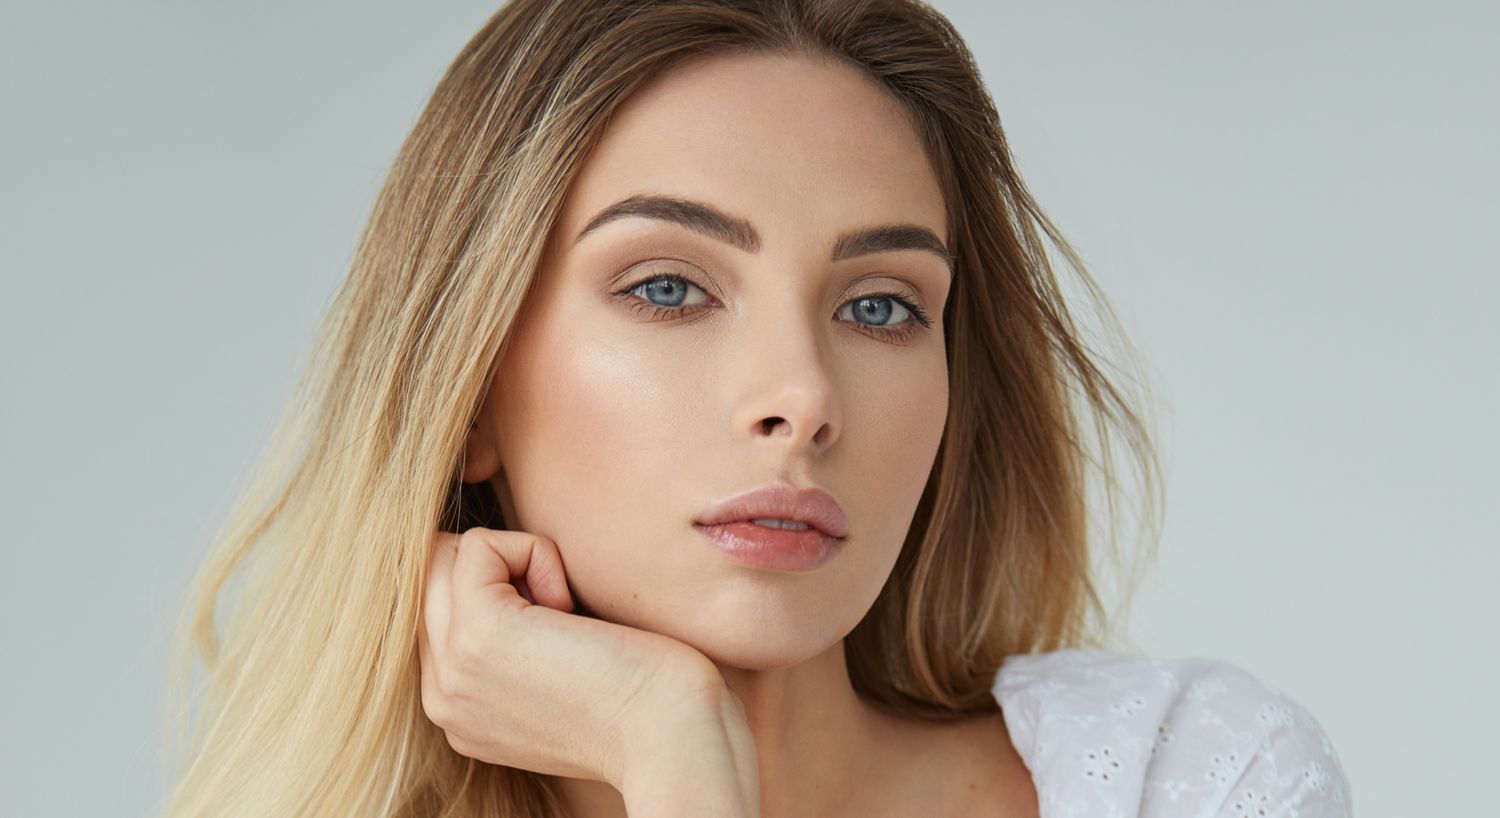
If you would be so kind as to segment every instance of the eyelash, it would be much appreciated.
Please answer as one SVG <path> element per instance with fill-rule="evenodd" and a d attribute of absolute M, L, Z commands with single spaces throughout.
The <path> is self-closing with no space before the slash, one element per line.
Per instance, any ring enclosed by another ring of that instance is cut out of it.
<path fill-rule="evenodd" d="M 882 292 L 863 295 L 844 304 L 873 299 L 889 299 L 901 305 L 910 312 L 911 318 L 891 328 L 854 323 L 859 329 L 898 342 L 908 341 L 920 331 L 914 324 L 924 329 L 931 327 L 931 320 L 921 308 L 897 293 Z M 670 319 L 689 311 L 690 307 L 662 307 L 634 294 L 633 291 L 644 285 L 662 281 L 679 281 L 702 290 L 706 289 L 680 275 L 659 274 L 641 280 L 621 290 L 615 291 L 613 295 L 627 299 L 627 306 L 637 313 L 646 313 L 656 320 Z"/>

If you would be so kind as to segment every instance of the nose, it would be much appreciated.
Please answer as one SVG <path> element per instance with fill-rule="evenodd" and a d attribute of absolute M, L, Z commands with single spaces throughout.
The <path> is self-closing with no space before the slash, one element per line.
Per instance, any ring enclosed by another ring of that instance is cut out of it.
<path fill-rule="evenodd" d="M 795 455 L 825 451 L 837 438 L 840 426 L 836 384 L 828 368 L 817 334 L 806 326 L 790 327 L 789 320 L 777 326 L 762 326 L 745 340 L 743 354 L 737 357 L 743 366 L 740 379 L 742 386 L 732 419 L 735 433 L 761 445 L 775 446 L 788 461 Z"/>

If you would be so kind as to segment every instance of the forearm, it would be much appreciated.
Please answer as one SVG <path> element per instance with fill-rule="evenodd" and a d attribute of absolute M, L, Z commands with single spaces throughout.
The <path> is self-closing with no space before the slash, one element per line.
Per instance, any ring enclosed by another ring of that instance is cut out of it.
<path fill-rule="evenodd" d="M 658 722 L 658 729 L 646 732 L 631 752 L 620 788 L 629 818 L 685 818 L 708 815 L 730 818 L 760 818 L 758 766 L 754 742 L 737 701 L 727 689 L 705 701 L 680 705 Z"/>

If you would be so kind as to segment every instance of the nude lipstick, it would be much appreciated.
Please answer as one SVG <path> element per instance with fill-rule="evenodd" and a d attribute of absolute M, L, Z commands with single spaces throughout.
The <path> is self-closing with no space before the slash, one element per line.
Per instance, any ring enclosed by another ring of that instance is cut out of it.
<path fill-rule="evenodd" d="M 739 493 L 717 504 L 694 521 L 694 527 L 710 542 L 735 561 L 755 567 L 788 571 L 807 571 L 821 566 L 840 549 L 848 533 L 847 517 L 836 499 L 826 492 L 816 488 L 799 489 L 784 483 L 771 483 Z"/>

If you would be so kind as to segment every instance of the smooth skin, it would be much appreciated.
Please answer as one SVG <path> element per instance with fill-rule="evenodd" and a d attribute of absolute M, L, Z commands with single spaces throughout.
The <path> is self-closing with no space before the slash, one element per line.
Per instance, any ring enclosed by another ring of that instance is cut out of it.
<path fill-rule="evenodd" d="M 701 57 L 675 67 L 626 101 L 572 183 L 531 294 L 466 447 L 463 480 L 493 486 L 515 538 L 539 537 L 557 548 L 534 608 L 560 603 L 559 578 L 577 607 L 554 612 L 672 639 L 706 659 L 713 676 L 733 696 L 729 706 L 690 694 L 691 727 L 679 732 L 670 711 L 644 705 L 622 719 L 653 740 L 571 751 L 581 757 L 649 753 L 663 765 L 696 763 L 695 748 L 716 734 L 728 749 L 719 759 L 660 780 L 681 789 L 705 775 L 727 794 L 747 780 L 758 781 L 758 798 L 741 801 L 735 813 L 762 816 L 1035 816 L 1035 792 L 998 713 L 944 726 L 892 717 L 863 701 L 851 687 L 842 640 L 868 611 L 895 565 L 940 443 L 949 398 L 941 313 L 952 283 L 946 259 L 921 249 L 887 250 L 832 260 L 836 238 L 851 230 L 901 223 L 948 235 L 942 191 L 904 109 L 877 84 L 849 66 L 802 56 L 736 54 Z M 692 519 L 726 496 L 773 480 L 820 487 L 837 497 L 849 517 L 849 537 L 834 558 L 811 572 L 751 568 L 728 559 L 694 529 Z M 549 682 L 519 689 L 577 703 L 599 693 L 598 679 L 571 679 L 575 672 L 629 680 L 656 655 L 679 656 L 659 642 L 636 642 L 613 663 L 594 664 L 608 650 L 586 639 L 543 651 L 562 671 L 534 666 Z M 704 204 L 742 221 L 738 230 L 704 232 L 666 220 L 629 215 L 581 233 L 601 209 L 637 195 L 666 195 Z M 594 766 L 562 779 L 564 799 L 580 818 L 621 818 L 633 794 Z M 497 668 L 495 681 L 470 680 L 472 695 L 511 699 L 514 680 Z M 653 703 L 680 693 L 682 676 L 670 669 L 638 699 Z M 499 645 L 541 617 L 512 616 L 503 626 L 474 630 Z M 491 573 L 469 581 L 530 583 L 490 562 Z M 536 736 L 567 734 L 569 724 L 535 721 Z M 743 770 L 743 735 L 753 736 L 753 779 Z M 566 708 L 541 706 L 525 712 L 565 719 Z M 758 241 L 748 247 L 727 240 L 749 228 Z M 504 708 L 479 705 L 471 719 Z M 573 647 L 590 659 L 568 660 Z"/>
<path fill-rule="evenodd" d="M 754 744 L 741 708 L 709 661 L 689 645 L 666 636 L 574 614 L 556 543 L 524 532 L 472 528 L 460 535 L 440 531 L 434 538 L 423 602 L 423 625 L 418 634 L 423 709 L 458 753 L 488 763 L 607 783 L 633 815 L 648 818 L 694 815 L 752 818 L 760 813 Z M 689 790 L 679 787 L 682 776 L 691 772 L 701 784 Z"/>

